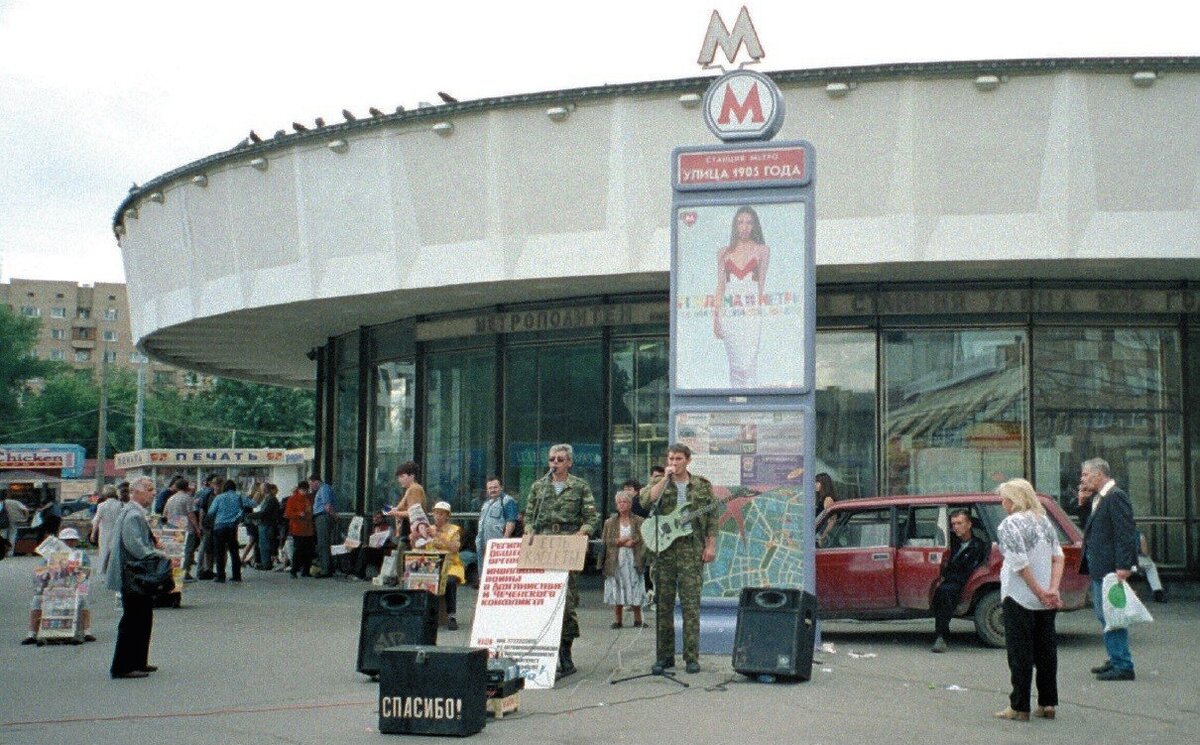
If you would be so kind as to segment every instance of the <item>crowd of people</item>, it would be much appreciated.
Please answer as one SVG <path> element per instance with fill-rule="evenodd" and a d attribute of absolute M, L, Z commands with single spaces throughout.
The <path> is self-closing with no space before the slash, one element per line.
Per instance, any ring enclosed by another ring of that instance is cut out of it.
<path fill-rule="evenodd" d="M 461 553 L 466 545 L 483 560 L 489 541 L 520 535 L 599 535 L 604 548 L 600 565 L 604 579 L 603 601 L 613 609 L 613 629 L 625 627 L 625 609 L 632 609 L 634 627 L 644 627 L 643 608 L 654 605 L 657 655 L 651 672 L 661 674 L 675 666 L 674 606 L 678 596 L 683 618 L 683 657 L 687 673 L 699 673 L 699 608 L 704 565 L 716 557 L 717 520 L 709 512 L 715 501 L 711 482 L 690 470 L 692 453 L 685 444 L 670 445 L 663 466 L 655 466 L 647 486 L 630 479 L 614 497 L 615 512 L 601 526 L 590 484 L 571 473 L 574 449 L 567 443 L 549 448 L 547 474 L 532 483 L 523 513 L 498 476 L 487 477 L 473 543 L 468 545 L 447 501 L 438 501 L 428 512 L 416 462 L 404 462 L 394 474 L 402 495 L 396 504 L 373 513 L 358 535 L 349 535 L 338 551 L 337 501 L 331 487 L 314 474 L 281 499 L 276 484 L 258 483 L 244 496 L 235 481 L 213 473 L 198 490 L 182 476 L 155 494 L 153 480 L 143 477 L 104 490 L 93 520 L 90 540 L 99 547 L 95 567 L 121 599 L 122 613 L 111 670 L 113 678 L 145 677 L 156 669 L 147 660 L 152 621 L 152 600 L 129 590 L 129 563 L 161 553 L 149 523 L 156 512 L 163 524 L 185 532 L 182 566 L 185 581 L 241 582 L 244 561 L 260 571 L 288 571 L 292 577 L 332 577 L 337 554 L 342 572 L 365 579 L 384 570 L 387 555 L 412 548 L 444 554 L 444 594 L 449 630 L 457 629 L 457 594 L 467 577 Z M 994 716 L 1024 722 L 1032 715 L 1053 720 L 1058 702 L 1055 615 L 1063 603 L 1058 589 L 1064 572 L 1064 555 L 1058 534 L 1028 480 L 1012 478 L 997 489 L 1006 517 L 998 526 L 997 545 L 1004 561 L 1000 571 L 1002 606 L 1012 690 L 1008 706 Z M 1128 495 L 1118 487 L 1105 460 L 1091 459 L 1083 463 L 1078 490 L 1084 530 L 1082 573 L 1090 575 L 1096 615 L 1104 628 L 1101 584 L 1106 573 L 1126 580 L 1138 567 L 1138 540 Z M 937 636 L 933 651 L 945 652 L 949 621 L 971 574 L 984 563 L 992 547 L 977 535 L 967 509 L 950 513 L 950 545 L 930 595 Z M 1092 670 L 1098 681 L 1132 681 L 1136 678 L 1126 629 L 1104 630 L 1106 660 Z M 576 672 L 572 647 L 581 634 L 576 611 L 579 600 L 576 571 L 568 574 L 557 670 L 561 678 Z M 680 511 L 691 513 L 691 532 L 660 546 L 647 546 L 642 536 L 644 521 Z M 817 474 L 818 512 L 837 500 L 827 474 Z M 35 597 L 26 644 L 35 638 L 40 607 Z M 81 538 L 72 527 L 56 533 L 70 547 Z M 241 551 L 238 533 L 245 526 L 249 544 Z M 81 627 L 92 641 L 85 604 Z M 1029 706 L 1036 685 L 1036 706 Z"/>

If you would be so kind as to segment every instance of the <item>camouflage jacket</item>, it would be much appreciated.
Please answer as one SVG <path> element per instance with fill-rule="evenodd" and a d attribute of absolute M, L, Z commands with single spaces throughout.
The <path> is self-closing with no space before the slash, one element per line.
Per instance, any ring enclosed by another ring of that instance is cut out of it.
<path fill-rule="evenodd" d="M 709 508 L 714 504 L 715 499 L 711 482 L 704 477 L 689 472 L 689 482 L 687 490 L 688 510 L 693 513 Z M 718 520 L 719 516 L 714 507 L 704 514 L 696 516 L 692 521 L 693 536 L 702 541 L 717 534 Z M 656 514 L 664 516 L 672 514 L 678 506 L 679 500 L 678 489 L 672 479 L 661 493 Z M 654 503 L 649 500 L 650 489 L 661 479 L 657 479 L 649 485 L 643 488 L 639 494 L 640 503 L 647 508 L 651 508 Z"/>
<path fill-rule="evenodd" d="M 566 485 L 561 494 L 557 493 L 549 476 L 538 479 L 531 487 L 525 510 L 527 524 L 535 533 L 554 534 L 571 534 L 583 527 L 590 536 L 598 528 L 599 519 L 592 490 L 586 481 L 573 475 L 568 475 Z"/>

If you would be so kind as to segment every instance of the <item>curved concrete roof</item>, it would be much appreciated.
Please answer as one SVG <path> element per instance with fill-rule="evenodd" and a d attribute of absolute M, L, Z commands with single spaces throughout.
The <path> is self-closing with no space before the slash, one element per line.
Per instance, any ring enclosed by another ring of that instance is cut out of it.
<path fill-rule="evenodd" d="M 673 146 L 714 142 L 698 109 L 681 106 L 680 93 L 701 93 L 711 77 L 532 94 L 448 105 L 334 125 L 219 153 L 158 177 L 125 197 L 113 221 L 126 263 L 134 335 L 145 352 L 165 362 L 214 374 L 297 385 L 312 383 L 316 366 L 304 354 L 330 336 L 398 318 L 507 303 L 667 289 L 670 191 L 668 157 Z M 883 66 L 771 73 L 782 89 L 789 117 L 777 139 L 808 139 L 817 148 L 817 277 L 820 283 L 1011 278 L 1184 279 L 1200 277 L 1200 149 L 1200 59 L 1039 60 Z M 565 122 L 550 121 L 546 106 L 574 104 Z M 1003 82 L 984 92 L 972 81 L 985 73 Z M 824 86 L 832 81 L 850 84 L 848 95 L 832 97 Z M 1134 72 L 1156 72 L 1149 86 L 1134 85 Z M 430 130 L 443 120 L 454 125 L 448 136 Z"/>

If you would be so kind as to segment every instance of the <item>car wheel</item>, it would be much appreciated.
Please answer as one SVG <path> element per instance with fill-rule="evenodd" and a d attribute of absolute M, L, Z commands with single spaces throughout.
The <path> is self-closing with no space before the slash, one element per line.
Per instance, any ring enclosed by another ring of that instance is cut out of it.
<path fill-rule="evenodd" d="M 988 647 L 1000 648 L 1005 646 L 1005 634 L 1001 599 L 999 590 L 992 590 L 983 596 L 976 605 L 974 613 L 974 621 L 976 633 L 981 642 Z"/>

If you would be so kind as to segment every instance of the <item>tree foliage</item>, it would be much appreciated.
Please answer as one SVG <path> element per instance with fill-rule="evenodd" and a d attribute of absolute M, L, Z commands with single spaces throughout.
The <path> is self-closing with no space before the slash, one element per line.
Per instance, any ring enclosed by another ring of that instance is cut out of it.
<path fill-rule="evenodd" d="M 33 354 L 41 323 L 36 319 L 19 316 L 4 306 L 0 306 L 0 422 L 11 422 L 20 418 L 21 404 L 27 393 L 29 381 L 48 375 L 56 367 L 49 362 L 37 359 Z"/>
<path fill-rule="evenodd" d="M 144 407 L 143 448 L 220 447 L 310 447 L 315 429 L 313 392 L 218 378 L 213 385 L 191 394 L 182 394 L 172 386 L 147 385 Z M 91 458 L 97 451 L 98 411 L 101 397 L 98 382 L 88 373 L 64 368 L 46 378 L 40 392 L 26 396 L 14 419 L 0 419 L 0 441 L 11 441 L 8 432 L 30 432 L 28 440 L 82 444 Z M 133 450 L 137 391 L 136 373 L 128 370 L 111 369 L 107 379 L 107 454 Z"/>

